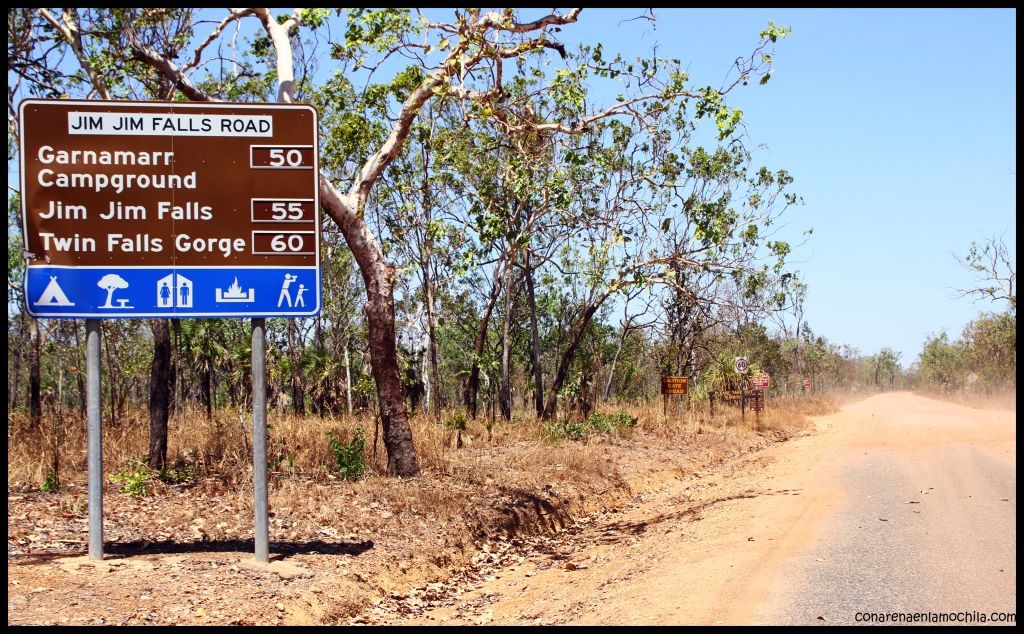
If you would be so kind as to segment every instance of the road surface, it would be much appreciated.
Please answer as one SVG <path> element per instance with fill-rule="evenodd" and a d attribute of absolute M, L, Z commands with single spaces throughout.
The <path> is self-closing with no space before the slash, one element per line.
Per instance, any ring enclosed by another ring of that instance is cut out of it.
<path fill-rule="evenodd" d="M 681 481 L 616 513 L 606 514 L 572 532 L 524 548 L 514 564 L 479 570 L 479 581 L 432 588 L 380 606 L 381 622 L 450 624 L 854 624 L 881 614 L 942 614 L 976 624 L 994 612 L 1016 612 L 1016 541 L 1015 412 L 969 408 L 905 393 L 887 393 L 845 406 L 836 414 L 814 419 L 819 431 Z"/>

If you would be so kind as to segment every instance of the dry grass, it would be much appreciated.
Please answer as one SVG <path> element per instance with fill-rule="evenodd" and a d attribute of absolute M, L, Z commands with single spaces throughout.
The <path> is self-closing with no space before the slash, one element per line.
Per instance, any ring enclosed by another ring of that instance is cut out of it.
<path fill-rule="evenodd" d="M 830 409 L 822 398 L 769 402 L 758 432 L 752 412 L 743 421 L 735 408 L 716 407 L 716 416 L 698 407 L 666 420 L 659 405 L 621 405 L 638 423 L 618 434 L 593 434 L 576 441 L 557 438 L 545 423 L 522 414 L 513 421 L 486 426 L 482 420 L 470 421 L 463 435 L 465 447 L 453 449 L 454 431 L 424 416 L 413 417 L 412 425 L 422 476 L 408 480 L 384 476 L 385 454 L 381 441 L 374 452 L 372 417 L 306 418 L 269 413 L 270 539 L 276 548 L 288 548 L 331 589 L 313 603 L 312 623 L 333 623 L 364 609 L 374 598 L 447 578 L 452 570 L 467 564 L 496 539 L 555 533 L 571 525 L 574 519 L 628 503 L 631 497 L 686 477 L 698 477 L 728 459 L 800 432 L 805 415 Z M 170 424 L 169 455 L 172 462 L 187 462 L 197 473 L 191 487 L 152 482 L 152 495 L 139 500 L 107 486 L 105 534 L 112 543 L 169 545 L 210 555 L 197 542 L 236 544 L 251 539 L 253 510 L 250 460 L 251 420 L 225 411 L 208 420 L 201 412 L 180 412 Z M 66 552 L 68 543 L 80 544 L 86 519 L 85 424 L 70 417 L 57 424 L 62 480 L 70 486 L 56 493 L 37 492 L 52 462 L 53 419 L 41 431 L 27 432 L 24 417 L 11 417 L 8 428 L 9 551 L 28 555 Z M 149 420 L 138 413 L 120 425 L 105 429 L 105 476 L 123 471 L 129 459 L 145 458 Z M 333 429 L 346 439 L 361 425 L 368 440 L 364 455 L 371 468 L 357 481 L 342 481 L 323 467 L 333 459 L 326 433 Z M 233 609 L 252 611 L 254 604 L 236 593 L 229 601 Z M 330 548 L 368 548 L 357 557 L 336 557 Z M 42 532 L 36 524 L 46 519 L 45 541 L 36 542 Z M 235 586 L 220 586 L 221 592 L 236 592 Z"/>
<path fill-rule="evenodd" d="M 447 476 L 500 480 L 502 485 L 527 490 L 546 480 L 607 478 L 609 466 L 596 448 L 616 440 L 594 435 L 579 441 L 558 440 L 544 422 L 520 412 L 509 422 L 470 421 L 462 434 L 463 448 L 455 449 L 455 431 L 426 416 L 416 415 L 410 420 L 420 468 Z M 713 433 L 716 438 L 745 437 L 765 431 L 788 437 L 800 431 L 807 416 L 835 410 L 828 397 L 771 398 L 759 421 L 753 411 L 741 417 L 738 408 L 718 404 L 713 418 L 706 403 L 690 406 L 684 413 L 671 408 L 665 417 L 661 404 L 624 404 L 600 409 L 611 413 L 621 409 L 639 420 L 630 437 L 641 444 L 673 445 L 693 442 L 703 434 Z M 272 411 L 268 413 L 268 464 L 279 477 L 326 483 L 333 478 L 326 466 L 334 463 L 326 434 L 333 429 L 343 441 L 352 438 L 359 427 L 366 437 L 365 459 L 370 475 L 383 475 L 387 466 L 383 438 L 375 434 L 374 420 L 368 416 L 302 417 Z M 188 410 L 176 412 L 169 424 L 168 457 L 170 465 L 188 465 L 200 476 L 216 475 L 229 480 L 245 480 L 251 476 L 251 419 L 248 412 L 217 411 L 209 420 L 201 410 Z M 61 481 L 84 481 L 86 466 L 86 422 L 77 413 L 49 416 L 38 430 L 31 431 L 24 415 L 11 415 L 8 426 L 8 482 L 39 485 L 52 470 L 56 454 Z M 103 443 L 105 471 L 109 474 L 123 471 L 131 459 L 145 460 L 148 444 L 148 418 L 143 411 L 130 412 L 116 425 L 105 424 Z"/>

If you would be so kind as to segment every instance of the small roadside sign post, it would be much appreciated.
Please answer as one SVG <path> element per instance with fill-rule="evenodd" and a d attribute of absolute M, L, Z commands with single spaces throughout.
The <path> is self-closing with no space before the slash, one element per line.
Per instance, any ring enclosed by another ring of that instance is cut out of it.
<path fill-rule="evenodd" d="M 757 429 L 760 430 L 760 416 L 761 412 L 764 408 L 764 388 L 751 389 L 751 407 L 755 412 Z"/>
<path fill-rule="evenodd" d="M 663 416 L 667 417 L 667 406 L 670 396 L 685 396 L 688 392 L 688 377 L 664 376 L 661 379 L 661 392 L 663 396 Z M 685 412 L 685 405 L 683 405 L 681 410 L 678 411 L 680 420 Z M 679 403 L 685 403 L 685 399 L 680 399 Z"/>
<path fill-rule="evenodd" d="M 266 464 L 265 318 L 313 316 L 321 309 L 317 111 L 309 105 L 50 100 L 28 99 L 20 104 L 20 168 L 26 267 L 24 283 L 27 313 L 37 318 L 85 318 L 87 330 L 87 364 L 89 557 L 102 560 L 102 472 L 100 388 L 100 320 L 114 318 L 252 318 L 255 527 L 256 559 L 269 561 Z"/>
<path fill-rule="evenodd" d="M 736 357 L 734 363 L 734 369 L 735 373 L 743 375 L 747 373 L 749 366 L 748 361 L 746 357 Z M 740 380 L 740 388 L 741 392 L 740 397 L 741 421 L 745 421 L 745 380 Z"/>

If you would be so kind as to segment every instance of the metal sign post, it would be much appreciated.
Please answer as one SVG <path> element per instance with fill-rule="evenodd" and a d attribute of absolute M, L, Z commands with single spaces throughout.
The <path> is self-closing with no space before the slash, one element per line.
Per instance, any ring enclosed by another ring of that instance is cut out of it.
<path fill-rule="evenodd" d="M 88 549 L 90 558 L 98 560 L 103 559 L 103 503 L 101 400 L 100 343 L 101 345 L 101 321 L 96 319 L 88 319 L 86 323 L 87 338 L 86 347 L 87 387 L 87 444 L 88 480 Z"/>
<path fill-rule="evenodd" d="M 744 357 L 735 357 L 734 366 L 735 373 L 743 375 L 747 373 L 749 368 L 748 358 Z M 746 398 L 745 386 L 746 382 L 745 378 L 740 380 L 740 398 L 741 422 L 745 422 Z"/>
<path fill-rule="evenodd" d="M 688 392 L 688 377 L 663 376 L 661 379 L 661 392 L 663 396 L 663 416 L 667 418 L 667 406 L 670 396 L 685 396 Z M 677 406 L 677 413 L 681 422 L 685 413 L 685 405 Z"/>
<path fill-rule="evenodd" d="M 20 103 L 20 164 L 23 226 L 26 253 L 25 305 L 28 315 L 49 318 L 83 318 L 87 319 L 89 516 L 89 555 L 102 559 L 102 461 L 100 391 L 100 318 L 252 318 L 254 504 L 256 559 L 269 561 L 266 438 L 265 318 L 315 316 L 321 304 L 318 119 L 317 111 L 309 105 L 50 100 L 30 99 Z"/>
<path fill-rule="evenodd" d="M 740 388 L 740 400 L 741 418 L 741 422 L 745 423 L 746 399 L 746 393 L 745 388 L 746 380 L 741 381 Z"/>
<path fill-rule="evenodd" d="M 253 318 L 252 323 L 252 352 L 253 400 L 253 451 L 255 556 L 256 560 L 265 563 L 269 562 L 268 496 L 266 443 L 267 437 L 266 415 L 265 318 Z"/>

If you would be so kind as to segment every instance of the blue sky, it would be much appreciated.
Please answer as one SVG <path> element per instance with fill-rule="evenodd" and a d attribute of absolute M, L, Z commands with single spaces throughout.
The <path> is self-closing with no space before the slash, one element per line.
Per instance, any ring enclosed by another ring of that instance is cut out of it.
<path fill-rule="evenodd" d="M 973 276 L 956 264 L 951 253 L 965 254 L 971 241 L 1003 235 L 1015 259 L 1016 144 L 1015 10 L 717 10 L 659 9 L 655 27 L 646 21 L 621 22 L 641 11 L 584 10 L 578 23 L 561 31 L 566 41 L 602 41 L 607 53 L 641 54 L 657 40 L 660 55 L 680 58 L 696 84 L 719 85 L 734 58 L 752 52 L 759 32 L 770 21 L 792 27 L 792 35 L 776 44 L 775 70 L 767 86 L 748 86 L 730 95 L 729 104 L 744 110 L 750 144 L 768 146 L 756 156 L 772 169 L 787 168 L 795 178 L 794 189 L 807 203 L 785 213 L 791 223 L 784 232 L 797 243 L 803 230 L 813 226 L 814 234 L 791 258 L 809 285 L 806 317 L 814 331 L 871 355 L 885 345 L 901 352 L 905 367 L 915 359 L 927 334 L 946 329 L 954 338 L 981 310 L 1002 310 L 1006 305 L 952 298 L 952 288 L 971 287 Z"/>
<path fill-rule="evenodd" d="M 792 35 L 776 44 L 774 71 L 768 85 L 740 87 L 729 98 L 729 105 L 743 109 L 749 147 L 764 146 L 755 157 L 774 170 L 784 168 L 796 178 L 793 188 L 807 204 L 788 210 L 780 237 L 801 243 L 804 230 L 813 226 L 814 233 L 790 258 L 809 285 L 806 318 L 815 332 L 871 355 L 885 345 L 901 352 L 904 366 L 914 361 L 926 336 L 944 329 L 954 337 L 982 310 L 1002 310 L 1004 305 L 953 298 L 953 289 L 975 286 L 974 277 L 955 263 L 952 253 L 965 254 L 971 241 L 1002 235 L 1015 258 L 1016 152 L 1015 10 L 722 10 L 658 9 L 656 22 L 633 19 L 645 11 L 588 9 L 558 34 L 566 44 L 602 42 L 606 55 L 647 56 L 656 42 L 659 56 L 681 58 L 695 85 L 720 85 L 736 56 L 750 55 L 769 20 L 792 27 Z M 258 28 L 254 20 L 247 20 L 244 33 Z M 522 11 L 524 19 L 538 11 Z"/>

